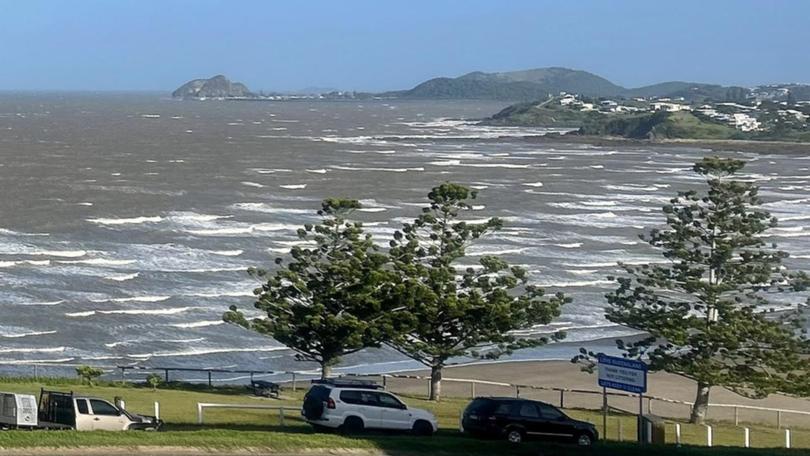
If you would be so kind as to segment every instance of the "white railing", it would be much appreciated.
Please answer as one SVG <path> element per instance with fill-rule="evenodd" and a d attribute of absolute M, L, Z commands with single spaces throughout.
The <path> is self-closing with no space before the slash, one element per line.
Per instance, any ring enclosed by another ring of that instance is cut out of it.
<path fill-rule="evenodd" d="M 520 384 L 465 378 L 442 378 L 444 382 L 466 383 L 470 385 L 470 398 L 474 398 L 476 394 L 476 385 L 496 386 L 514 389 L 515 397 L 520 397 L 521 390 L 532 390 L 555 391 L 559 392 L 559 408 L 565 408 L 565 397 L 566 393 L 606 396 L 636 398 L 635 394 L 597 390 L 577 389 Z M 782 428 L 783 414 L 789 414 L 805 416 L 810 416 L 810 411 L 777 408 L 737 404 L 726 404 L 710 403 L 708 408 L 728 408 L 734 410 L 734 425 L 739 426 L 739 410 L 746 410 L 772 412 L 776 413 L 776 424 L 778 429 Z M 398 374 L 343 374 L 342 377 L 378 377 L 382 379 L 383 386 L 387 386 L 387 379 L 392 378 L 420 380 L 430 381 L 430 376 Z M 679 404 L 691 407 L 695 403 L 650 395 L 643 395 L 643 399 L 647 399 L 647 412 L 652 414 L 652 402 L 656 401 L 673 404 Z"/>
<path fill-rule="evenodd" d="M 285 424 L 285 411 L 293 411 L 300 412 L 300 408 L 296 407 L 277 406 L 254 404 L 233 404 L 211 403 L 197 403 L 197 424 L 204 424 L 203 415 L 205 409 L 215 408 L 224 409 L 255 409 L 278 410 L 280 423 L 283 427 Z"/>

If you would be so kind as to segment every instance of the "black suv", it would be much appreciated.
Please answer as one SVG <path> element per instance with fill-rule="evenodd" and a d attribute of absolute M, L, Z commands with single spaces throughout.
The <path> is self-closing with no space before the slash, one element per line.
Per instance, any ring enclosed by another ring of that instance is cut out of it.
<path fill-rule="evenodd" d="M 582 446 L 589 446 L 598 439 L 598 432 L 593 424 L 572 419 L 557 408 L 549 404 L 537 401 L 512 398 L 477 398 L 468 405 L 463 414 L 462 425 L 464 431 L 475 436 L 504 438 L 513 443 L 519 443 L 530 437 L 537 437 L 574 442 Z"/>

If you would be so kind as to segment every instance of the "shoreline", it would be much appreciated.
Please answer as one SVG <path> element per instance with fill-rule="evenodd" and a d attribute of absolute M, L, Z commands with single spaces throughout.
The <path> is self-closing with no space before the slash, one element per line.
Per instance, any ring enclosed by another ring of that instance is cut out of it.
<path fill-rule="evenodd" d="M 551 134 L 547 135 L 527 136 L 519 138 L 530 143 L 572 144 L 583 144 L 599 146 L 664 147 L 689 147 L 707 149 L 714 151 L 789 154 L 810 154 L 810 143 L 782 141 L 728 140 L 693 139 L 675 139 L 653 140 L 632 139 L 617 137 L 608 137 L 571 134 L 559 135 Z"/>

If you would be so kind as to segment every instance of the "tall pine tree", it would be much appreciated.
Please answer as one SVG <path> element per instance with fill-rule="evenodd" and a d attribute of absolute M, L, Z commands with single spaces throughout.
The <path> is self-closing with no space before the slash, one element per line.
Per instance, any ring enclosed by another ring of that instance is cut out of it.
<path fill-rule="evenodd" d="M 480 257 L 478 267 L 460 267 L 457 260 L 463 259 L 467 246 L 485 234 L 501 228 L 502 222 L 495 217 L 482 223 L 468 223 L 461 219 L 463 212 L 471 209 L 469 202 L 477 195 L 464 186 L 448 183 L 434 188 L 428 196 L 430 203 L 419 217 L 396 232 L 389 253 L 399 280 L 393 292 L 394 306 L 404 306 L 416 320 L 409 330 L 389 343 L 395 348 L 431 369 L 430 400 L 439 400 L 443 369 L 451 358 L 463 356 L 496 358 L 515 349 L 539 345 L 547 341 L 541 338 L 522 339 L 515 336 L 510 332 L 550 323 L 559 314 L 561 306 L 570 300 L 561 294 L 545 298 L 543 290 L 528 283 L 527 272 L 493 256 Z"/>
<path fill-rule="evenodd" d="M 799 379 L 803 361 L 800 353 L 808 346 L 801 330 L 801 304 L 794 305 L 794 311 L 783 313 L 767 313 L 770 298 L 774 293 L 803 287 L 806 281 L 804 274 L 790 275 L 781 263 L 788 255 L 767 242 L 767 230 L 776 226 L 777 220 L 760 208 L 761 201 L 755 183 L 734 179 L 734 175 L 744 167 L 744 161 L 707 157 L 694 166 L 694 171 L 706 178 L 708 192 L 689 191 L 680 193 L 663 210 L 666 217 L 666 228 L 652 230 L 645 240 L 669 261 L 665 263 L 636 266 L 621 264 L 627 275 L 616 279 L 619 288 L 607 295 L 609 305 L 606 317 L 612 322 L 649 333 L 650 337 L 632 344 L 618 344 L 631 357 L 648 356 L 651 368 L 681 375 L 697 382 L 696 398 L 691 413 L 691 422 L 699 423 L 705 420 L 711 387 L 722 386 L 749 397 L 762 397 L 772 392 L 790 390 Z"/>
<path fill-rule="evenodd" d="M 286 265 L 280 257 L 276 262 L 280 267 L 273 273 L 263 270 L 251 269 L 249 273 L 266 282 L 253 292 L 257 295 L 255 307 L 267 315 L 250 321 L 234 306 L 222 316 L 226 322 L 234 323 L 270 336 L 295 351 L 299 360 L 316 362 L 320 365 L 323 378 L 329 377 L 333 366 L 344 356 L 369 347 L 377 347 L 384 341 L 393 338 L 399 324 L 406 324 L 411 320 L 409 315 L 386 306 L 383 296 L 396 277 L 390 268 L 386 268 L 387 258 L 372 241 L 371 235 L 364 233 L 360 223 L 347 220 L 348 214 L 362 206 L 356 200 L 326 199 L 318 212 L 323 221 L 316 225 L 306 225 L 297 232 L 304 245 L 292 247 L 291 260 Z"/>

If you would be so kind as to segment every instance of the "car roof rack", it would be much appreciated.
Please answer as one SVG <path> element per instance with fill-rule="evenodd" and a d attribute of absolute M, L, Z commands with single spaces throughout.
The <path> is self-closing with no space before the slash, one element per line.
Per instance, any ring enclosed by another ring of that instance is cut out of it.
<path fill-rule="evenodd" d="M 348 379 L 316 379 L 311 381 L 312 384 L 318 384 L 335 387 L 342 388 L 374 389 L 383 389 L 383 386 L 378 384 L 375 382 L 370 380 Z"/>

